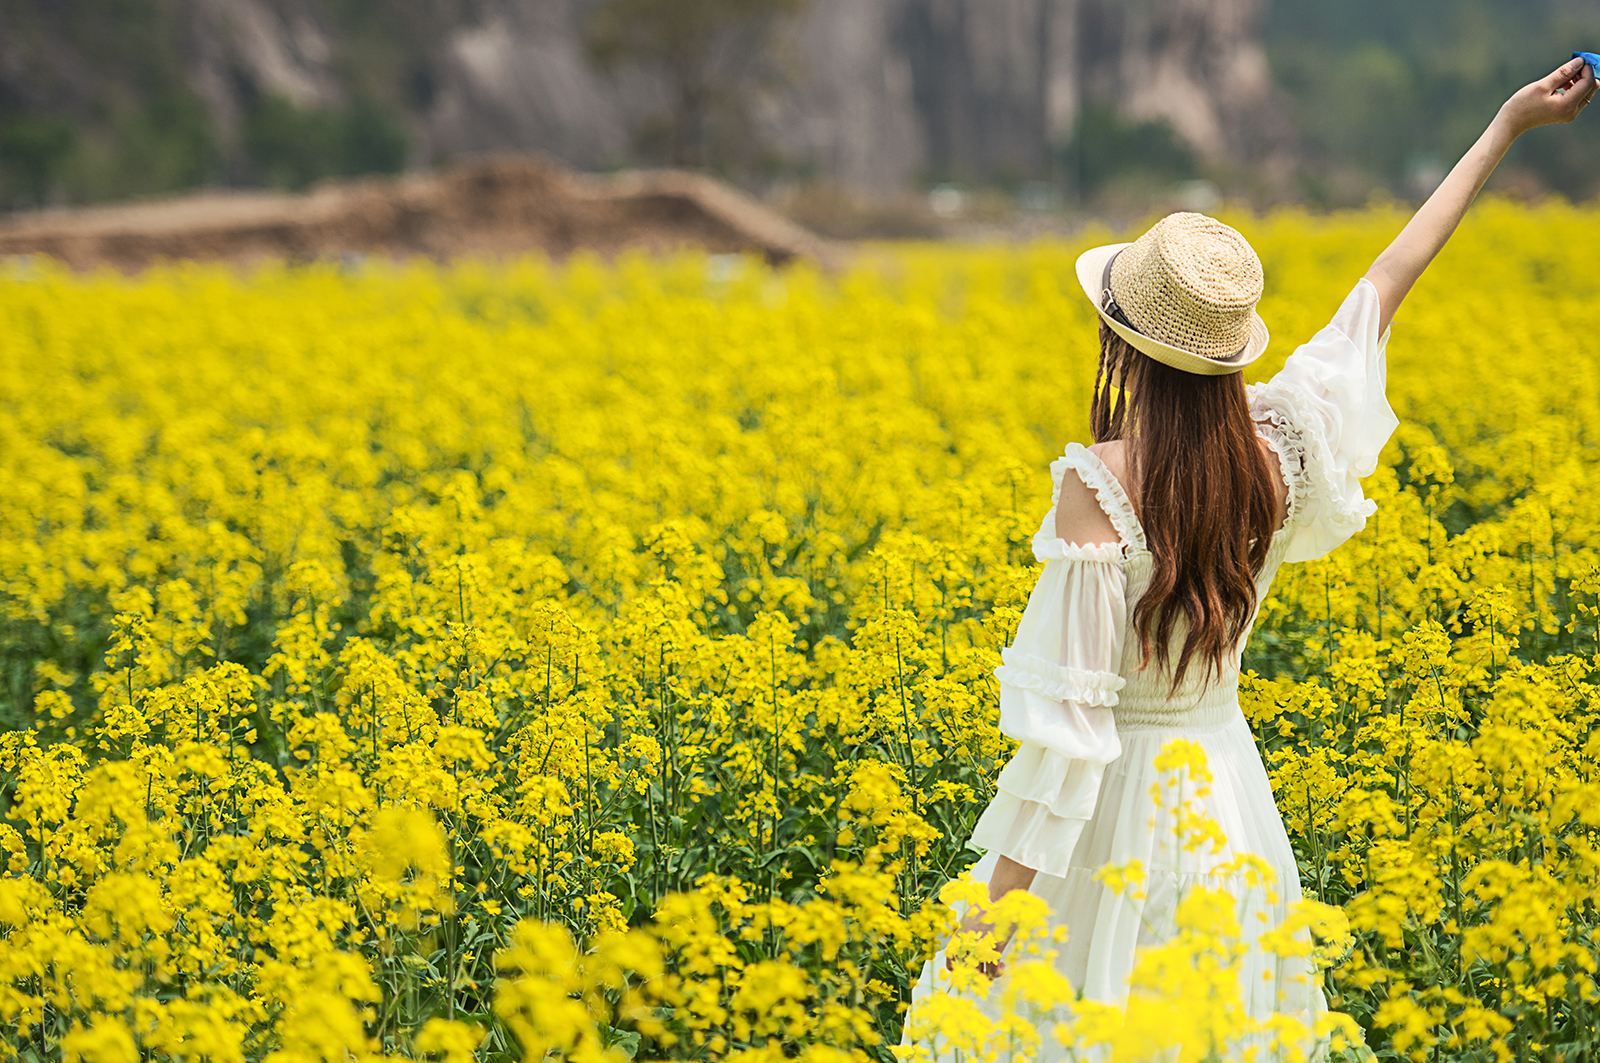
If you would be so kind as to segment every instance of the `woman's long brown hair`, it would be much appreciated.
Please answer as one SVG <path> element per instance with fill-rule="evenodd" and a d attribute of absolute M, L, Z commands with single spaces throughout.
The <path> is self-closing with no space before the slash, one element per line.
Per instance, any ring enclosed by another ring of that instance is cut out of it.
<path fill-rule="evenodd" d="M 1089 417 L 1095 441 L 1126 440 L 1127 461 L 1138 485 L 1138 511 L 1154 564 L 1149 586 L 1134 608 L 1132 619 L 1141 649 L 1141 668 L 1150 661 L 1152 645 L 1163 668 L 1168 667 L 1170 635 L 1181 620 L 1186 629 L 1169 693 L 1175 692 L 1192 660 L 1211 664 L 1206 684 L 1216 679 L 1250 624 L 1257 602 L 1255 578 L 1265 560 L 1277 522 L 1277 489 L 1269 457 L 1257 442 L 1241 373 L 1205 376 L 1176 369 L 1136 351 L 1101 320 L 1101 353 Z"/>

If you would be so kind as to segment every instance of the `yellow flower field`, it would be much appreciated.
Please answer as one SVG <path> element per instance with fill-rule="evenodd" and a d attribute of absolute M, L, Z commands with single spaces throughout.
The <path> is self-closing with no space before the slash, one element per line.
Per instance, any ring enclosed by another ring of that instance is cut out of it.
<path fill-rule="evenodd" d="M 0 1058 L 92 1060 L 891 1060 L 910 980 L 952 925 L 947 901 L 973 894 L 963 842 L 1008 755 L 992 675 L 1038 571 L 1028 541 L 1049 503 L 1048 461 L 1085 432 L 1095 333 L 1070 271 L 1077 248 L 1125 233 L 1011 247 L 884 246 L 840 277 L 728 258 L 254 268 L 170 266 L 130 279 L 9 263 L 0 298 Z M 1362 534 L 1325 560 L 1284 570 L 1246 656 L 1246 700 L 1301 864 L 1330 994 L 1351 1059 L 1576 1061 L 1600 1058 L 1600 728 L 1600 363 L 1592 330 L 1600 212 L 1484 200 L 1399 312 L 1390 344 L 1390 394 L 1403 423 L 1367 487 L 1379 510 Z M 1146 958 L 1130 1012 L 996 1028 L 955 993 L 922 1034 L 975 1060 L 1027 1056 L 1030 1036 L 1117 1044 L 1119 1060 L 1159 1050 L 1157 1029 L 1202 1031 L 1216 1059 L 1236 1058 L 1208 992 L 1226 984 L 1227 906 L 1197 895 L 1181 941 Z M 1262 380 L 1323 323 L 1406 215 L 1379 209 L 1340 216 L 1231 217 L 1262 253 L 1273 348 L 1246 376 Z M 1019 1015 L 1057 1000 L 1047 935 L 1022 932 L 1008 970 Z M 1038 927 L 1022 894 L 1003 916 Z M 1137 890 L 1139 868 L 1106 871 Z"/>

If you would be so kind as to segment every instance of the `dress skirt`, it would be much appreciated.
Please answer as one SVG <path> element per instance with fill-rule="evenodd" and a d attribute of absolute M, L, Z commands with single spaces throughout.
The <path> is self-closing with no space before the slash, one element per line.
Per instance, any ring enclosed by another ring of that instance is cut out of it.
<path fill-rule="evenodd" d="M 1084 998 L 1126 1006 L 1137 949 L 1166 942 L 1176 931 L 1177 908 L 1186 890 L 1197 884 L 1225 890 L 1236 899 L 1239 934 L 1227 939 L 1249 949 L 1237 962 L 1244 1008 L 1254 1020 L 1286 1012 L 1310 1026 L 1329 1006 L 1310 958 L 1269 952 L 1255 941 L 1260 931 L 1279 926 L 1302 894 L 1297 863 L 1253 734 L 1235 698 L 1166 722 L 1140 713 L 1116 723 L 1123 753 L 1104 767 L 1095 806 L 1060 874 L 1037 873 L 1029 891 L 1047 902 L 1053 923 L 1066 927 L 1066 941 L 1055 945 L 1059 972 Z M 1071 999 L 1039 1017 L 1039 1060 L 1092 1060 L 1109 1058 L 1088 1048 L 1063 1046 L 1051 1030 L 1073 1015 Z M 943 949 L 926 964 L 911 994 L 911 1017 L 933 993 L 951 994 Z M 1121 890 L 1094 877 L 1098 868 L 1137 860 L 1146 873 L 1135 889 Z M 1272 869 L 1274 882 L 1264 883 L 1258 871 L 1218 870 L 1244 852 L 1255 854 Z M 989 851 L 968 873 L 979 882 L 988 882 L 999 855 Z M 987 1017 L 996 1018 L 1000 995 L 997 982 L 976 1004 Z M 1202 845 L 1185 845 L 1197 820 L 1215 822 Z M 1326 1045 L 1305 1039 L 1299 1047 L 1313 1059 L 1325 1058 Z M 922 1043 L 934 1060 L 957 1059 L 940 1045 Z M 1227 1045 L 1223 1059 L 1245 1044 L 1268 1045 L 1264 1039 Z M 1200 1059 L 1206 1054 L 1186 1047 L 1185 1058 Z M 1010 949 L 1002 958 L 1009 965 L 1017 960 Z M 966 905 L 953 904 L 959 919 Z M 1274 1058 L 1264 1050 L 1256 1059 Z"/>

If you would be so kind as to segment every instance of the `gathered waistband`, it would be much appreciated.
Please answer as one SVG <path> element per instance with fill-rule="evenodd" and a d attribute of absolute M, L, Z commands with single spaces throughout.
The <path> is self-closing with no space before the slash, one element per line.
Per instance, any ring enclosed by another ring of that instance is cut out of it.
<path fill-rule="evenodd" d="M 1153 728 L 1206 729 L 1225 725 L 1242 716 L 1236 681 L 1216 683 L 1199 697 L 1179 695 L 1175 698 L 1167 698 L 1162 691 L 1148 692 L 1124 688 L 1112 710 L 1118 728 L 1134 729 Z"/>

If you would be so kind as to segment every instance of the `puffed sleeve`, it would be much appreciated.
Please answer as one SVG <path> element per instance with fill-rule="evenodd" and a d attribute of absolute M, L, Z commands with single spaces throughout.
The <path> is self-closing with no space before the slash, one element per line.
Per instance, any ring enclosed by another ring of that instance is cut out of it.
<path fill-rule="evenodd" d="M 1288 541 L 1284 560 L 1294 562 L 1320 558 L 1361 530 L 1377 504 L 1364 496 L 1360 481 L 1375 471 L 1381 450 L 1399 424 L 1386 396 L 1386 349 L 1390 328 L 1379 334 L 1379 294 L 1365 276 L 1356 283 L 1328 324 L 1289 355 L 1283 367 L 1268 381 L 1248 385 L 1252 416 L 1265 422 L 1289 483 Z"/>
<path fill-rule="evenodd" d="M 1118 673 L 1126 623 L 1125 572 L 1120 543 L 1076 545 L 1059 539 L 1035 540 L 1035 551 L 1046 563 L 1027 603 L 1012 645 L 1002 649 L 1002 664 L 993 671 L 1000 685 L 1000 731 L 1019 741 L 1019 747 L 998 777 L 998 792 L 975 825 L 968 846 L 1003 855 L 1046 874 L 1064 875 L 1080 834 L 1094 810 L 1104 766 L 1122 753 L 1111 710 L 1125 681 Z"/>

